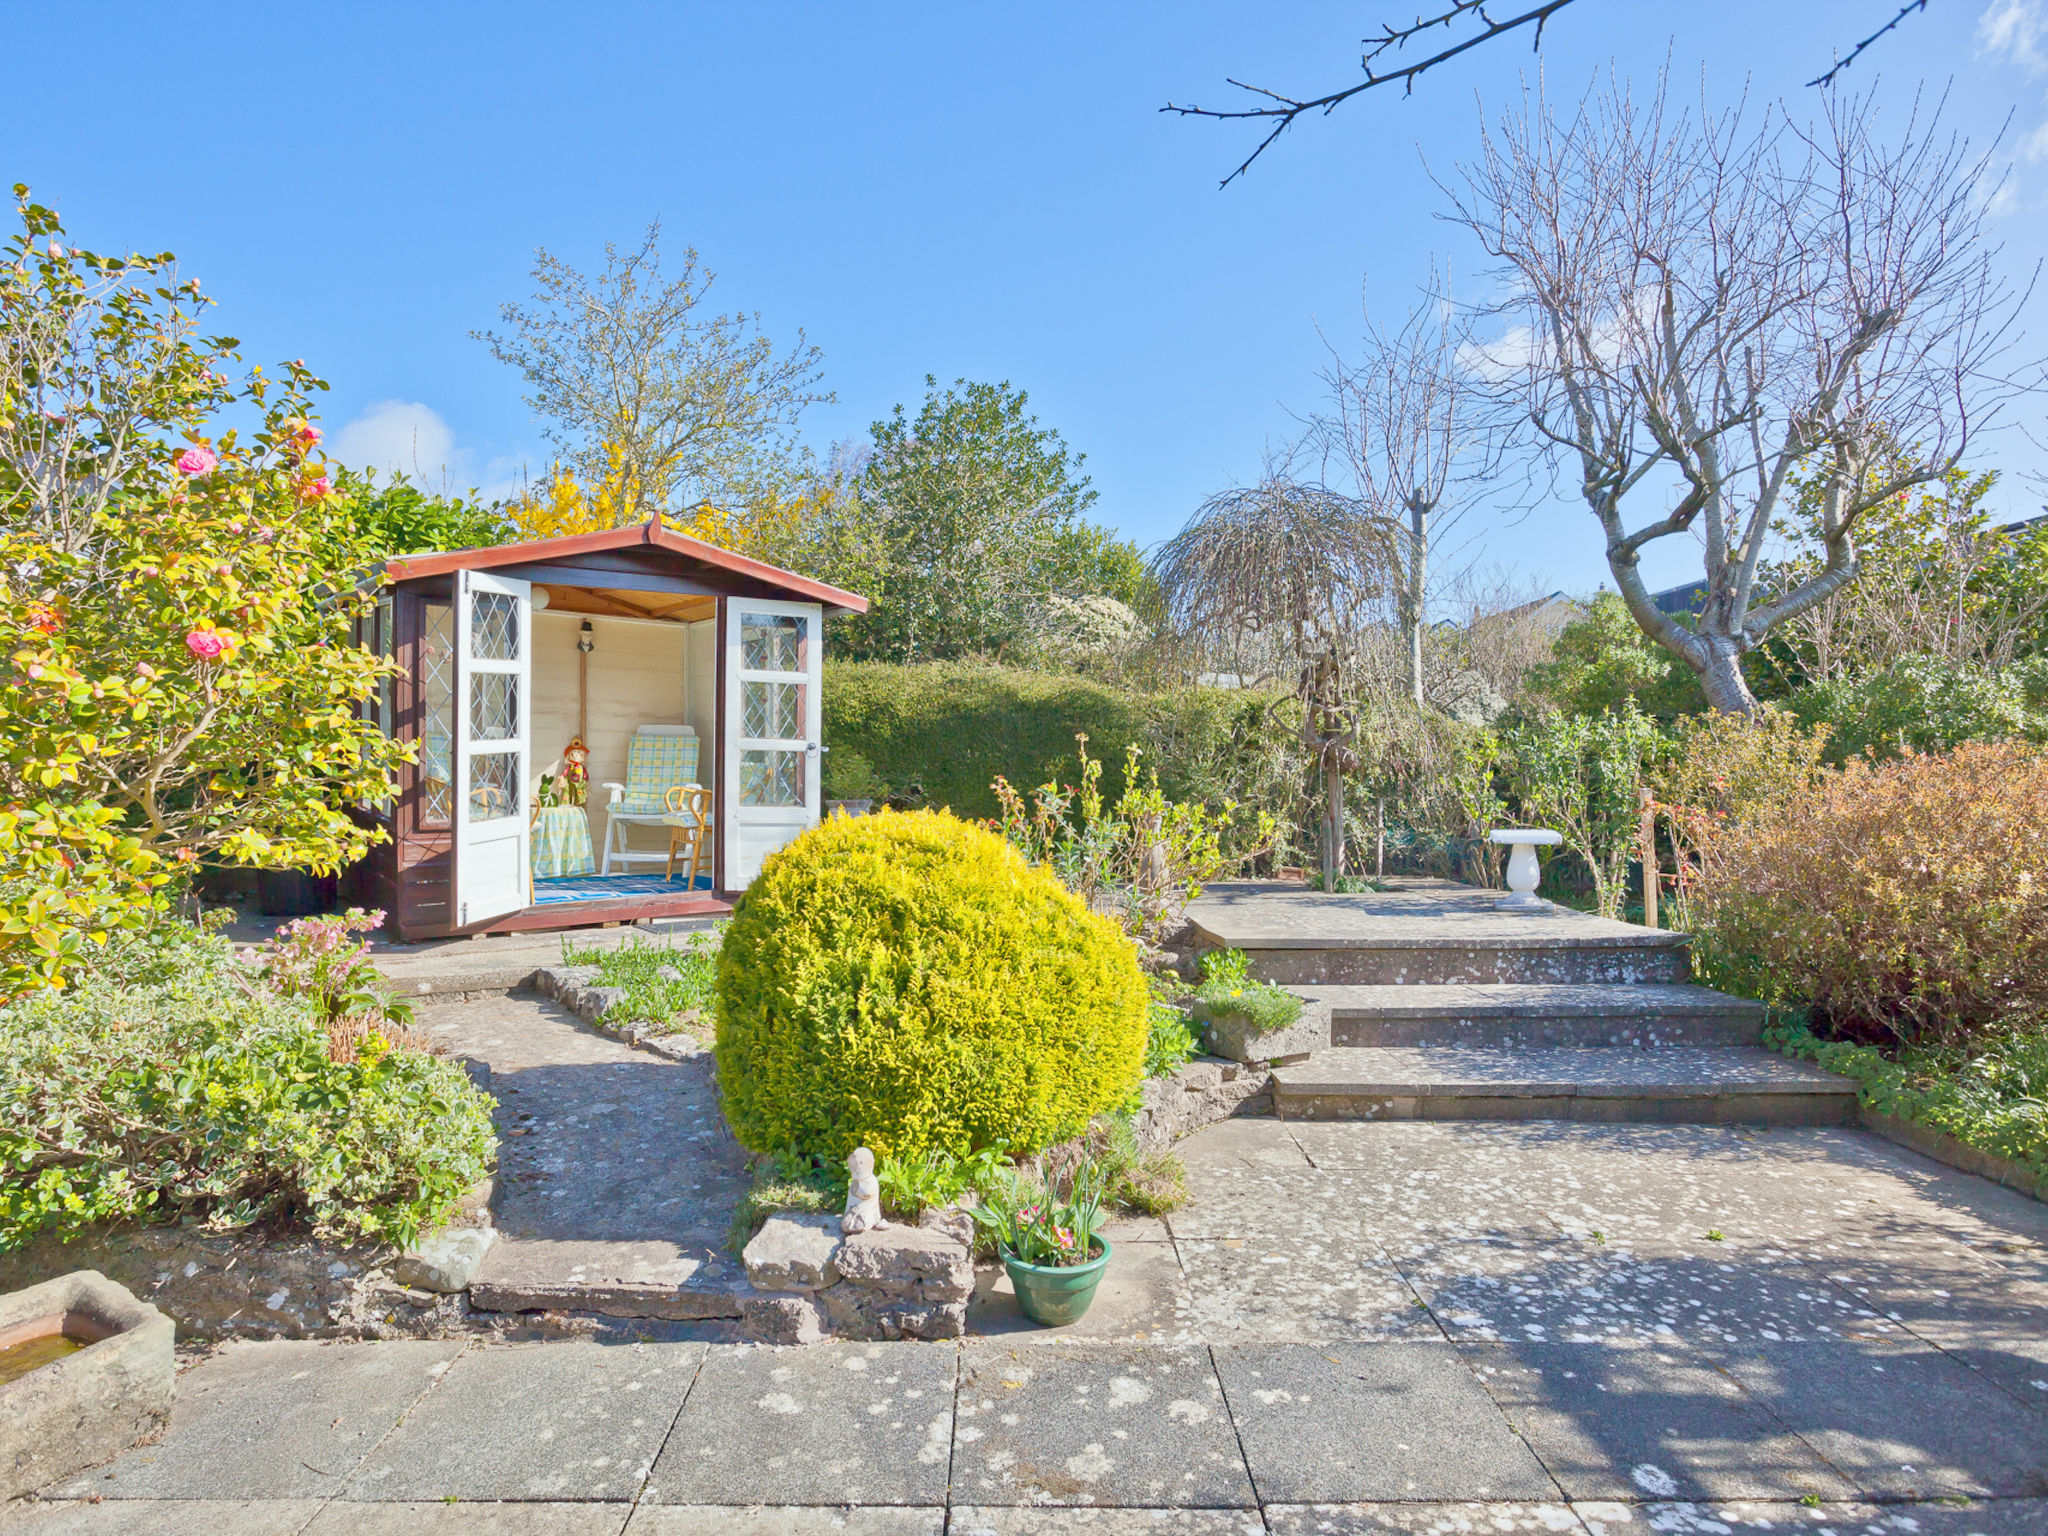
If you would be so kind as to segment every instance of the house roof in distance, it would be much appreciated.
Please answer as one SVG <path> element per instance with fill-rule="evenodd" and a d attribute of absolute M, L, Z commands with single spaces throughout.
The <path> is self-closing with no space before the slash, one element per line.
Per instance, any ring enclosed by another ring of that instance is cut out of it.
<path fill-rule="evenodd" d="M 552 568 L 545 579 L 564 583 L 563 570 L 575 570 L 593 588 L 606 587 L 608 574 L 618 573 L 622 581 L 628 568 L 613 563 L 623 557 L 643 565 L 673 565 L 716 573 L 712 589 L 741 588 L 739 595 L 768 595 L 744 588 L 768 588 L 776 595 L 850 613 L 866 613 L 869 603 L 864 597 L 733 552 L 667 527 L 658 513 L 646 522 L 609 530 L 460 550 L 394 556 L 386 562 L 387 575 L 395 583 L 467 570 L 489 570 L 523 566 Z"/>

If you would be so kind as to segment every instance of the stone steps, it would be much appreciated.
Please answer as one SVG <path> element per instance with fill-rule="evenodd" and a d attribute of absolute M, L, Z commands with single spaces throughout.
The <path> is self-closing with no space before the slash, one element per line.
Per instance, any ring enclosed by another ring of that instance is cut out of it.
<path fill-rule="evenodd" d="M 1455 985 L 1302 985 L 1289 989 L 1330 1008 L 1332 1045 L 1351 1047 L 1401 1046 L 1556 1047 L 1756 1046 L 1765 1014 L 1763 1005 L 1688 983 L 1482 983 Z"/>
<path fill-rule="evenodd" d="M 1850 1082 L 1759 1049 L 1762 1006 L 1692 984 L 1687 937 L 1556 907 L 1504 908 L 1499 893 L 1437 880 L 1396 879 L 1386 891 L 1344 897 L 1263 882 L 1217 887 L 1190 907 L 1195 946 L 1244 950 L 1253 973 L 1306 998 L 1316 1023 L 1327 1020 L 1327 1045 L 1271 1069 L 1275 1114 L 1303 1119 L 1554 1119 L 1693 1123 L 1836 1124 L 1854 1118 L 1856 1097 Z"/>
<path fill-rule="evenodd" d="M 1857 1108 L 1854 1085 L 1848 1080 L 1754 1047 L 1586 1047 L 1332 1046 L 1299 1063 L 1273 1068 L 1274 1111 L 1280 1118 L 1322 1120 L 1408 1119 L 1419 1120 L 1555 1119 L 1608 1122 L 1798 1125 L 1828 1125 L 1852 1122 Z"/>

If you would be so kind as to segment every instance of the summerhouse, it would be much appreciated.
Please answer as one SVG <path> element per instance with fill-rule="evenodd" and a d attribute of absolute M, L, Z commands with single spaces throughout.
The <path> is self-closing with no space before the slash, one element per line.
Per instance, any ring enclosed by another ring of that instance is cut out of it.
<path fill-rule="evenodd" d="M 393 558 L 373 640 L 402 664 L 399 678 L 377 705 L 384 729 L 419 748 L 391 801 L 361 811 L 391 834 L 352 875 L 358 898 L 385 907 L 402 939 L 556 928 L 724 912 L 770 853 L 820 818 L 822 623 L 828 613 L 865 612 L 866 599 L 683 535 L 656 519 L 627 528 L 516 544 Z"/>

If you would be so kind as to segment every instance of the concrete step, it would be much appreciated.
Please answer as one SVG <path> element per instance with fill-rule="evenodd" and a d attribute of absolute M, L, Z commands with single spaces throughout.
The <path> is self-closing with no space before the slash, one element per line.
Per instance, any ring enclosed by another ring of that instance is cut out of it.
<path fill-rule="evenodd" d="M 1282 985 L 1678 984 L 1689 980 L 1688 938 L 1550 905 L 1524 910 L 1504 908 L 1501 893 L 1441 881 L 1403 881 L 1387 892 L 1343 896 L 1249 883 L 1213 887 L 1189 908 L 1196 948 L 1236 948 L 1245 952 L 1254 975 Z"/>
<path fill-rule="evenodd" d="M 1291 990 L 1331 1006 L 1331 1045 L 1355 1047 L 1406 1046 L 1545 1047 L 1756 1046 L 1766 1011 L 1761 1004 L 1686 983 L 1494 983 L 1441 985 L 1298 985 Z"/>
<path fill-rule="evenodd" d="M 1815 1125 L 1847 1123 L 1856 1115 L 1855 1089 L 1849 1080 L 1757 1048 L 1688 1046 L 1647 1049 L 1552 1047 L 1493 1049 L 1453 1046 L 1334 1047 L 1273 1071 L 1274 1112 L 1281 1118 L 1327 1120 L 1368 1119 L 1467 1120 L 1534 1119 L 1661 1123 Z"/>

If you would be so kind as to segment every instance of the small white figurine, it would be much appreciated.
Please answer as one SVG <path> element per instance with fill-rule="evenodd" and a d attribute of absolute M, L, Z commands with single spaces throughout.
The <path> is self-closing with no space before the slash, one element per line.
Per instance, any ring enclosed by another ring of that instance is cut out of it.
<path fill-rule="evenodd" d="M 882 1214 L 879 1185 L 874 1169 L 874 1154 L 867 1147 L 858 1147 L 849 1155 L 848 1162 L 850 1180 L 845 1213 L 842 1219 L 842 1232 L 849 1235 L 865 1231 L 886 1229 L 888 1225 Z"/>

